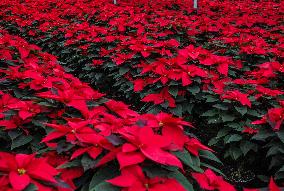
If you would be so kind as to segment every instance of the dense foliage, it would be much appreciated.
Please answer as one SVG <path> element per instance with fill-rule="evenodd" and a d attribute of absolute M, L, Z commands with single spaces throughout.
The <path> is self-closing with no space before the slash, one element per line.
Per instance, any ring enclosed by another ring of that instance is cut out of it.
<path fill-rule="evenodd" d="M 167 0 L 155 2 L 149 1 L 120 2 L 118 6 L 104 1 L 68 0 L 63 2 L 51 0 L 4 0 L 0 2 L 1 11 L 1 57 L 1 120 L 1 139 L 0 170 L 3 174 L 0 183 L 5 189 L 24 190 L 73 190 L 77 188 L 83 190 L 141 190 L 159 191 L 171 189 L 177 190 L 236 190 L 232 185 L 258 187 L 269 183 L 269 189 L 273 191 L 279 190 L 274 182 L 281 184 L 284 180 L 284 90 L 283 3 L 279 1 L 216 1 L 201 0 L 197 15 L 189 2 Z M 253 164 L 258 167 L 245 179 L 243 171 Z M 237 172 L 225 171 L 226 164 L 237 164 Z M 218 158 L 213 153 L 212 149 L 204 145 L 200 141 L 213 147 Z M 42 165 L 51 170 L 40 172 Z M 104 94 L 93 90 L 87 83 Z M 78 79 L 64 71 L 73 73 Z"/>

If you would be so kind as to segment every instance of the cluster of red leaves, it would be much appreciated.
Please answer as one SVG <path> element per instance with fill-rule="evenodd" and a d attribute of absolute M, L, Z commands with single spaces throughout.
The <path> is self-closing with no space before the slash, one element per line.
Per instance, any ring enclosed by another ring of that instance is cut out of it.
<path fill-rule="evenodd" d="M 16 128 L 23 129 L 28 135 L 32 129 L 28 129 L 23 125 L 29 122 L 40 113 L 44 113 L 53 120 L 44 124 L 52 129 L 41 141 L 52 149 L 57 147 L 58 140 L 63 138 L 69 143 L 77 147 L 70 156 L 66 155 L 65 160 L 54 159 L 57 155 L 53 153 L 46 153 L 45 157 L 38 158 L 34 154 L 30 155 L 22 154 L 0 153 L 1 186 L 7 190 L 24 190 L 31 183 L 35 184 L 39 190 L 72 190 L 76 187 L 71 181 L 82 174 L 82 168 L 56 170 L 54 167 L 78 157 L 86 152 L 92 159 L 97 159 L 99 155 L 103 155 L 95 167 L 101 166 L 116 159 L 119 163 L 122 175 L 108 182 L 121 187 L 127 187 L 123 190 L 139 189 L 156 191 L 166 188 L 179 188 L 179 190 L 185 190 L 176 180 L 160 177 L 149 179 L 143 174 L 139 165 L 147 159 L 159 164 L 178 167 L 183 170 L 182 162 L 170 152 L 186 149 L 192 154 L 198 156 L 198 150 L 211 150 L 196 139 L 186 135 L 183 130 L 183 126 L 191 126 L 191 124 L 169 114 L 161 113 L 157 115 L 149 114 L 140 115 L 130 109 L 124 103 L 111 100 L 107 101 L 100 105 L 89 108 L 86 101 L 99 101 L 104 95 L 92 89 L 86 84 L 69 74 L 65 73 L 63 69 L 58 65 L 55 57 L 41 51 L 38 47 L 30 45 L 21 38 L 7 34 L 5 31 L 1 31 L 2 35 L 0 39 L 1 55 L 1 60 L 13 62 L 16 66 L 1 67 L 2 80 L 10 80 L 16 83 L 19 89 L 30 91 L 36 97 L 29 99 L 19 99 L 14 97 L 13 89 L 4 89 L 1 93 L 1 125 L 6 132 Z M 60 109 L 44 106 L 39 103 L 40 99 L 53 100 L 61 103 L 64 107 Z M 63 115 L 70 106 L 81 113 L 81 117 L 75 118 L 67 118 Z M 109 140 L 110 136 L 118 136 L 124 140 L 124 144 L 116 145 Z M 68 188 L 61 187 L 55 176 L 59 175 L 63 182 L 70 184 Z M 6 111 L 15 111 L 14 116 L 6 117 Z M 125 174 L 133 174 L 133 179 L 124 179 Z M 67 122 L 63 124 L 56 123 L 59 119 L 63 119 Z"/>
<path fill-rule="evenodd" d="M 38 23 L 36 29 L 31 28 L 28 32 L 32 36 L 39 39 L 44 37 L 37 32 L 48 32 L 55 35 L 62 32 L 66 39 L 65 46 L 76 45 L 82 41 L 89 43 L 79 46 L 85 54 L 91 43 L 113 42 L 119 42 L 117 46 L 107 49 L 102 47 L 99 52 L 102 58 L 109 58 L 119 67 L 126 65 L 138 54 L 145 59 L 130 68 L 139 70 L 139 75 L 133 75 L 129 72 L 123 76 L 133 83 L 135 92 L 148 92 L 148 85 L 162 83 L 162 87 L 150 93 L 144 94 L 142 101 L 151 102 L 157 105 L 167 102 L 173 109 L 176 105 L 176 101 L 167 86 L 172 82 L 176 82 L 180 84 L 178 95 L 184 94 L 186 88 L 192 85 L 194 77 L 199 77 L 202 81 L 200 86 L 204 91 L 211 90 L 222 99 L 231 100 L 242 106 L 252 108 L 261 102 L 261 98 L 267 96 L 277 99 L 279 95 L 283 95 L 281 88 L 271 85 L 273 81 L 277 81 L 283 74 L 283 37 L 278 31 L 283 29 L 280 11 L 281 5 L 273 1 L 264 1 L 259 4 L 248 1 L 235 3 L 235 1 L 201 1 L 200 16 L 189 16 L 183 13 L 192 11 L 188 2 L 177 1 L 181 11 L 173 10 L 164 11 L 164 7 L 173 5 L 171 1 L 154 2 L 152 5 L 145 2 L 138 3 L 141 7 L 122 2 L 120 6 L 114 6 L 110 2 L 92 1 L 78 1 L 68 0 L 64 3 L 51 0 L 18 2 L 17 0 L 9 1 L 3 0 L 0 5 L 6 8 L 1 15 L 6 21 L 15 22 L 22 27 L 30 27 L 36 19 Z M 54 121 L 44 124 L 54 130 L 41 141 L 56 149 L 58 138 L 65 138 L 68 143 L 76 145 L 77 149 L 70 158 L 74 159 L 87 152 L 93 159 L 97 159 L 99 155 L 107 153 L 96 166 L 102 165 L 116 157 L 122 169 L 129 169 L 121 174 L 138 174 L 138 168 L 129 168 L 129 166 L 140 164 L 147 159 L 166 165 L 173 165 L 182 169 L 180 161 L 169 152 L 186 148 L 191 154 L 198 155 L 198 149 L 209 150 L 205 146 L 200 144 L 196 139 L 184 136 L 182 126 L 189 124 L 182 123 L 172 116 L 168 116 L 170 123 L 167 127 L 160 117 L 168 114 L 152 115 L 140 115 L 129 109 L 125 104 L 111 100 L 98 107 L 89 109 L 85 101 L 98 100 L 104 96 L 98 92 L 94 91 L 84 84 L 74 79 L 53 64 L 57 60 L 53 57 L 42 54 L 38 56 L 45 58 L 44 62 L 51 66 L 41 69 L 32 63 L 37 62 L 39 58 L 31 58 L 31 52 L 39 48 L 26 43 L 20 46 L 13 42 L 25 64 L 25 70 L 20 72 L 18 66 L 1 71 L 10 77 L 6 79 L 26 81 L 19 83 L 19 88 L 29 88 L 37 92 L 36 97 L 55 100 L 69 107 L 73 107 L 82 113 L 82 119 L 65 118 L 66 124 L 59 124 Z M 1 126 L 8 130 L 19 127 L 30 122 L 31 118 L 40 113 L 50 112 L 50 108 L 46 108 L 28 100 L 18 100 L 7 93 L 3 93 L 4 104 L 3 111 L 12 110 L 17 111 L 17 115 L 7 120 L 2 113 Z M 237 54 L 270 56 L 270 60 L 257 65 L 247 72 L 243 72 L 247 63 L 228 54 L 223 55 L 227 47 L 236 48 Z M 253 124 L 269 123 L 274 131 L 281 130 L 283 107 L 271 109 L 261 120 L 253 122 Z M 194 37 L 205 33 L 219 33 L 208 40 L 210 48 L 202 48 Z M 170 36 L 181 31 L 186 31 L 191 44 L 185 47 L 181 46 L 180 42 Z M 114 134 L 128 141 L 119 147 L 112 144 L 108 141 L 107 137 Z M 5 49 L 0 51 L 5 59 L 13 60 L 10 50 Z M 128 184 L 121 183 L 126 190 L 137 189 L 144 184 L 133 179 L 137 187 L 129 188 Z M 108 23 L 105 25 L 93 25 L 88 23 L 96 14 L 96 20 Z M 208 189 L 222 189 L 222 184 L 211 183 L 215 186 L 203 186 Z M 101 59 L 95 59 L 92 64 L 98 66 L 108 63 Z M 245 126 L 243 132 L 253 134 L 259 131 Z M 237 71 L 238 75 L 234 77 L 229 75 L 229 71 Z M 266 23 L 268 30 L 258 27 L 261 23 Z M 60 111 L 51 117 L 61 117 L 64 111 Z M 160 57 L 152 61 L 148 61 L 154 54 Z M 143 120 L 143 130 L 138 126 Z M 253 87 L 249 89 L 241 88 L 248 85 Z M 161 157 L 152 156 L 157 152 Z M 142 175 L 136 175 L 146 181 Z M 163 37 L 171 38 L 164 41 Z M 129 28 L 134 30 L 127 32 Z M 156 14 L 146 14 L 152 12 Z"/>
<path fill-rule="evenodd" d="M 66 40 L 65 45 L 77 44 L 82 41 L 89 42 L 79 46 L 84 53 L 92 43 L 118 43 L 115 47 L 106 49 L 102 47 L 99 52 L 102 58 L 109 58 L 119 66 L 128 64 L 137 53 L 146 59 L 138 64 L 130 67 L 134 69 L 141 69 L 139 75 L 132 76 L 129 71 L 123 76 L 134 84 L 134 92 L 148 91 L 147 85 L 162 83 L 165 87 L 159 88 L 153 93 L 147 94 L 141 101 L 151 102 L 157 105 L 167 102 L 172 109 L 176 106 L 176 100 L 166 87 L 170 82 L 180 82 L 182 90 L 191 85 L 194 77 L 201 77 L 201 90 L 211 90 L 223 99 L 233 100 L 244 106 L 252 107 L 251 100 L 247 97 L 251 96 L 258 98 L 265 96 L 276 97 L 284 93 L 280 89 L 276 89 L 270 86 L 270 81 L 283 74 L 283 64 L 276 60 L 283 57 L 283 37 L 278 31 L 282 29 L 281 22 L 281 5 L 273 1 L 263 2 L 259 4 L 248 1 L 240 2 L 228 1 L 224 2 L 212 1 L 208 2 L 204 0 L 200 2 L 201 11 L 198 16 L 184 14 L 184 12 L 191 13 L 191 3 L 181 1 L 175 2 L 180 7 L 181 11 L 170 9 L 164 10 L 168 6 L 172 6 L 172 1 L 155 2 L 151 4 L 147 1 L 130 3 L 122 1 L 120 6 L 115 6 L 111 2 L 89 1 L 76 1 L 70 0 L 63 3 L 56 3 L 55 7 L 53 0 L 33 1 L 27 1 L 23 4 L 13 0 L 13 7 L 9 6 L 12 2 L 7 0 L 0 3 L 8 9 L 1 14 L 6 21 L 16 22 L 20 27 L 29 27 L 29 34 L 39 39 L 45 36 L 36 33 L 39 31 L 53 34 L 64 33 Z M 227 46 L 235 48 L 239 54 L 249 55 L 254 54 L 266 56 L 272 54 L 272 60 L 261 64 L 246 73 L 242 72 L 244 60 L 238 59 L 228 54 L 224 56 Z M 193 37 L 206 33 L 219 33 L 209 38 L 210 49 L 206 49 L 201 46 L 193 46 L 198 43 Z M 192 44 L 182 48 L 179 42 L 170 36 L 187 30 L 187 38 Z M 240 87 L 231 87 L 231 84 L 242 86 L 251 84 L 256 91 L 247 90 Z M 97 21 L 108 23 L 103 25 L 99 24 L 94 25 L 89 23 L 94 14 Z M 233 78 L 228 76 L 230 70 L 241 70 L 237 77 Z M 104 64 L 103 60 L 97 59 L 92 61 L 95 66 Z M 155 54 L 160 56 L 151 62 L 146 60 Z M 266 23 L 268 30 L 259 27 L 262 23 Z M 38 22 L 36 28 L 31 27 L 34 20 Z M 130 27 L 134 31 L 127 32 Z M 164 41 L 163 36 L 170 39 Z M 152 12 L 156 13 L 149 15 L 145 14 Z M 45 10 L 43 14 L 40 10 Z M 171 26 L 170 30 L 167 26 Z"/>
<path fill-rule="evenodd" d="M 268 110 L 267 114 L 262 117 L 262 119 L 252 122 L 252 124 L 257 124 L 255 125 L 269 123 L 273 129 L 273 130 L 278 131 L 279 131 L 280 127 L 283 123 L 284 119 L 284 101 L 280 101 L 280 105 L 281 107 L 276 108 L 272 108 Z"/>

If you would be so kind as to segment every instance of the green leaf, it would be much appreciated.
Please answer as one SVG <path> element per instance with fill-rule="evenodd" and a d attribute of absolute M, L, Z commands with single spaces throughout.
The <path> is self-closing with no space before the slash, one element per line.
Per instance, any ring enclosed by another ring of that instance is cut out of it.
<path fill-rule="evenodd" d="M 70 150 L 75 146 L 73 145 L 62 140 L 63 141 L 60 141 L 58 142 L 56 150 L 59 154 Z"/>
<path fill-rule="evenodd" d="M 194 95 L 195 95 L 200 92 L 200 88 L 197 86 L 191 86 L 187 88 L 188 91 Z"/>
<path fill-rule="evenodd" d="M 107 182 L 103 182 L 99 184 L 90 190 L 91 191 L 118 191 L 121 189 L 119 188 L 114 186 Z"/>
<path fill-rule="evenodd" d="M 176 104 L 176 107 L 172 109 L 169 110 L 175 115 L 181 117 L 182 115 L 182 110 L 183 112 L 182 108 L 183 110 L 182 105 L 178 104 L 177 106 Z"/>
<path fill-rule="evenodd" d="M 81 166 L 81 161 L 77 159 L 76 160 L 70 161 L 63 164 L 57 167 L 59 169 L 61 169 L 68 168 Z"/>
<path fill-rule="evenodd" d="M 14 131 L 9 131 L 8 134 L 9 136 L 12 140 L 15 139 L 21 135 L 22 135 L 22 132 L 21 131 L 13 130 Z"/>
<path fill-rule="evenodd" d="M 282 130 L 276 133 L 278 137 L 281 141 L 283 144 L 284 142 L 284 130 Z"/>
<path fill-rule="evenodd" d="M 243 153 L 244 157 L 250 150 L 254 150 L 256 153 L 257 149 L 257 145 L 248 141 L 242 141 L 240 145 L 240 148 Z"/>
<path fill-rule="evenodd" d="M 194 191 L 193 187 L 192 185 L 184 175 L 178 171 L 174 172 L 172 172 L 168 174 L 168 178 L 173 178 L 177 180 L 187 191 Z"/>
<path fill-rule="evenodd" d="M 228 107 L 226 105 L 222 104 L 217 104 L 213 105 L 213 107 L 218 109 L 226 111 L 227 109 L 228 111 Z"/>
<path fill-rule="evenodd" d="M 115 167 L 111 165 L 107 166 L 98 170 L 93 176 L 89 185 L 89 190 L 91 190 L 93 189 L 101 183 L 105 181 L 106 180 L 114 178 L 117 174 L 118 176 L 119 169 L 115 170 Z"/>
<path fill-rule="evenodd" d="M 221 117 L 223 122 L 228 122 L 229 121 L 230 122 L 234 120 L 235 118 L 236 117 L 228 114 L 222 114 L 222 116 Z"/>
<path fill-rule="evenodd" d="M 247 112 L 247 114 L 253 116 L 257 117 L 261 117 L 261 114 L 256 111 L 257 110 L 249 109 Z"/>
<path fill-rule="evenodd" d="M 202 163 L 201 161 L 201 166 L 204 167 L 209 168 L 214 171 L 223 176 L 224 178 L 225 176 L 226 175 L 222 173 L 222 171 L 217 168 L 205 163 Z"/>
<path fill-rule="evenodd" d="M 120 67 L 119 69 L 119 73 L 120 75 L 124 75 L 126 73 L 131 69 L 127 67 Z"/>
<path fill-rule="evenodd" d="M 216 162 L 222 164 L 222 162 L 218 159 L 216 155 L 214 155 L 211 151 L 205 150 L 200 150 L 199 152 L 199 156 L 205 158 Z"/>
<path fill-rule="evenodd" d="M 282 167 L 277 171 L 280 172 L 284 172 L 284 165 L 282 165 Z"/>
<path fill-rule="evenodd" d="M 83 167 L 84 171 L 88 171 L 87 170 L 92 168 L 94 167 L 96 162 L 86 154 L 84 154 L 81 160 L 81 163 Z"/>
<path fill-rule="evenodd" d="M 29 143 L 33 140 L 33 137 L 29 135 L 27 136 L 21 135 L 23 136 L 20 136 L 12 140 L 11 149 L 12 150 L 21 146 L 25 145 Z"/>
<path fill-rule="evenodd" d="M 275 136 L 274 135 L 274 133 L 268 130 L 262 129 L 257 133 L 257 134 L 252 137 L 252 139 L 256 140 L 265 141 L 267 138 Z"/>
<path fill-rule="evenodd" d="M 275 175 L 275 180 L 283 180 L 284 178 L 284 172 L 277 172 Z"/>
<path fill-rule="evenodd" d="M 211 117 L 207 122 L 209 124 L 216 124 L 221 123 L 223 122 L 219 119 L 215 117 Z"/>
<path fill-rule="evenodd" d="M 38 189 L 39 188 L 35 185 L 31 183 L 32 184 L 30 184 L 23 190 L 26 191 L 37 191 Z"/>
<path fill-rule="evenodd" d="M 212 117 L 218 114 L 219 112 L 216 110 L 209 110 L 205 112 L 200 116 L 208 117 Z"/>
<path fill-rule="evenodd" d="M 282 147 L 278 144 L 279 145 L 275 145 L 271 147 L 270 148 L 267 152 L 267 156 L 266 154 L 267 157 L 273 155 L 279 154 L 283 152 L 280 151 L 284 151 L 280 148 Z"/>
<path fill-rule="evenodd" d="M 247 107 L 242 106 L 244 107 L 240 107 L 234 106 L 235 108 L 242 116 L 246 114 L 247 112 Z"/>
<path fill-rule="evenodd" d="M 236 147 L 231 147 L 229 150 L 230 156 L 235 160 L 237 160 L 242 154 L 241 150 Z"/>
<path fill-rule="evenodd" d="M 232 134 L 234 135 L 231 135 L 225 143 L 228 143 L 240 141 L 242 138 L 243 137 L 237 134 Z"/>
<path fill-rule="evenodd" d="M 170 86 L 169 91 L 170 94 L 175 97 L 178 95 L 178 86 Z"/>
<path fill-rule="evenodd" d="M 222 129 L 218 131 L 216 138 L 218 139 L 225 136 L 230 132 L 230 128 L 226 127 L 228 128 L 224 127 L 226 128 L 222 128 Z"/>
<path fill-rule="evenodd" d="M 203 172 L 203 171 L 200 167 L 200 161 L 198 157 L 193 156 L 186 150 L 182 151 L 177 151 L 172 153 L 179 158 L 183 163 L 193 169 L 194 171 L 199 172 Z"/>
<path fill-rule="evenodd" d="M 215 145 L 219 142 L 218 139 L 216 139 L 215 137 L 211 139 L 210 140 L 208 143 L 209 146 Z"/>
<path fill-rule="evenodd" d="M 205 95 L 206 101 L 207 102 L 209 103 L 214 102 L 220 100 L 211 95 L 207 95 L 206 97 Z"/>
<path fill-rule="evenodd" d="M 162 168 L 159 166 L 155 166 L 151 165 L 153 166 L 145 166 L 143 167 L 143 171 L 145 171 L 145 172 L 147 176 L 147 177 L 151 178 L 158 177 L 166 177 L 169 172 L 169 170 L 164 168 Z"/>

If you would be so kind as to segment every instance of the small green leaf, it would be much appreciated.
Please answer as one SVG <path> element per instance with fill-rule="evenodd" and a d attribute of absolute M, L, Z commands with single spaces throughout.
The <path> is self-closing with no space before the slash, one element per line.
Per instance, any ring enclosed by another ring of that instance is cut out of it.
<path fill-rule="evenodd" d="M 13 130 L 14 131 L 9 131 L 8 134 L 9 136 L 12 140 L 15 139 L 21 135 L 22 135 L 22 132 L 21 131 Z"/>
<path fill-rule="evenodd" d="M 170 86 L 169 91 L 170 94 L 175 97 L 178 95 L 178 86 Z"/>
<path fill-rule="evenodd" d="M 208 117 L 212 117 L 218 114 L 219 112 L 216 110 L 209 110 L 205 112 L 200 116 Z"/>
<path fill-rule="evenodd" d="M 30 184 L 23 190 L 26 191 L 37 191 L 38 189 L 39 188 L 35 185 L 31 183 L 32 184 Z"/>
<path fill-rule="evenodd" d="M 218 139 L 216 139 L 215 137 L 211 139 L 210 140 L 208 143 L 209 146 L 215 145 L 219 142 Z"/>
<path fill-rule="evenodd" d="M 206 101 L 207 102 L 209 103 L 214 102 L 220 100 L 211 95 L 207 95 L 206 97 L 205 95 Z"/>
<path fill-rule="evenodd" d="M 223 122 L 230 122 L 234 120 L 235 118 L 236 117 L 228 114 L 222 114 L 222 116 L 221 117 Z"/>
<path fill-rule="evenodd" d="M 280 129 L 282 130 L 276 133 L 278 137 L 281 141 L 283 144 L 284 142 L 284 130 Z"/>
<path fill-rule="evenodd" d="M 203 172 L 203 171 L 200 167 L 200 161 L 198 157 L 193 156 L 186 150 L 182 151 L 181 153 L 181 151 L 173 152 L 173 154 L 177 156 L 182 162 L 194 170 L 194 171 L 199 172 Z"/>
<path fill-rule="evenodd" d="M 193 187 L 192 185 L 184 175 L 178 171 L 174 172 L 172 172 L 168 174 L 168 178 L 173 178 L 177 180 L 187 191 L 194 191 Z"/>
<path fill-rule="evenodd" d="M 119 73 L 120 75 L 124 75 L 126 73 L 131 69 L 127 67 L 120 67 L 119 69 Z"/>
<path fill-rule="evenodd" d="M 223 128 L 220 130 L 218 132 L 216 137 L 217 139 L 225 136 L 230 132 L 230 129 L 228 127 L 226 128 L 227 127 Z"/>
<path fill-rule="evenodd" d="M 231 135 L 225 143 L 228 143 L 240 141 L 242 138 L 243 137 L 237 134 L 232 134 L 234 135 Z"/>
<path fill-rule="evenodd" d="M 273 135 L 275 134 L 271 132 L 271 131 L 263 129 L 261 129 L 257 134 L 252 137 L 252 139 L 256 140 L 265 141 L 267 138 L 275 136 Z"/>
<path fill-rule="evenodd" d="M 214 167 L 211 165 L 204 163 L 201 162 L 201 166 L 203 167 L 210 168 L 212 170 L 225 177 L 225 174 L 222 173 L 222 171 L 215 167 Z"/>
<path fill-rule="evenodd" d="M 255 151 L 256 153 L 257 149 L 257 145 L 248 141 L 242 141 L 240 145 L 240 148 L 243 153 L 244 156 L 251 150 Z"/>
<path fill-rule="evenodd" d="M 199 152 L 199 156 L 205 158 L 216 162 L 221 164 L 223 163 L 219 160 L 221 159 L 218 159 L 216 155 L 214 155 L 211 151 L 205 150 L 200 150 Z"/>
<path fill-rule="evenodd" d="M 227 109 L 228 111 L 228 107 L 226 105 L 222 104 L 217 104 L 213 105 L 213 107 L 218 109 L 226 111 Z"/>
<path fill-rule="evenodd" d="M 229 149 L 230 156 L 235 160 L 237 160 L 242 154 L 241 150 L 235 147 L 233 147 Z"/>
<path fill-rule="evenodd" d="M 182 105 L 178 104 L 177 106 L 176 104 L 176 107 L 172 109 L 169 110 L 175 115 L 181 117 L 182 115 L 182 110 L 183 112 L 182 108 L 183 109 Z"/>
<path fill-rule="evenodd" d="M 99 184 L 90 190 L 91 191 L 118 191 L 121 189 L 119 188 L 114 186 L 107 182 L 103 182 Z"/>
<path fill-rule="evenodd" d="M 20 136 L 12 140 L 11 149 L 12 150 L 18 147 L 20 147 L 29 143 L 33 140 L 33 137 L 29 135 L 27 136 L 21 135 L 23 136 Z"/>
<path fill-rule="evenodd" d="M 246 114 L 247 112 L 247 107 L 242 106 L 244 107 L 240 107 L 234 106 L 235 108 L 242 116 Z"/>
<path fill-rule="evenodd" d="M 195 95 L 200 92 L 200 90 L 199 86 L 191 86 L 187 88 L 188 91 L 194 95 Z"/>
<path fill-rule="evenodd" d="M 81 166 L 81 164 L 80 160 L 76 159 L 77 160 L 70 161 L 63 164 L 57 167 L 59 169 L 61 169 L 68 168 Z"/>
<path fill-rule="evenodd" d="M 95 166 L 96 162 L 91 158 L 87 155 L 86 154 L 84 155 L 83 156 L 81 160 L 81 163 L 83 167 L 84 171 L 88 171 L 86 170 L 93 168 Z"/>
<path fill-rule="evenodd" d="M 93 189 L 101 183 L 105 181 L 106 180 L 114 178 L 118 173 L 116 173 L 120 171 L 119 170 L 115 170 L 116 168 L 114 166 L 110 165 L 108 166 L 107 166 L 98 170 L 93 176 L 91 181 L 89 185 L 89 190 L 91 190 Z"/>

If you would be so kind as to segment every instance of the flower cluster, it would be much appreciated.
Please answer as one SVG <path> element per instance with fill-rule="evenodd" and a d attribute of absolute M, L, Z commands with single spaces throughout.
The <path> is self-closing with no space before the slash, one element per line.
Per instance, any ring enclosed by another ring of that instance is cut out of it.
<path fill-rule="evenodd" d="M 214 156 L 211 149 L 203 145 L 195 138 L 185 134 L 184 129 L 193 127 L 190 123 L 166 113 L 152 114 L 138 114 L 122 102 L 107 99 L 100 93 L 66 72 L 58 65 L 56 57 L 41 51 L 39 47 L 29 44 L 19 37 L 7 34 L 7 32 L 2 30 L 0 40 L 1 52 L 6 54 L 1 54 L 1 80 L 4 84 L 1 90 L 1 118 L 0 123 L 3 128 L 1 139 L 7 136 L 11 139 L 0 149 L 7 152 L 0 152 L 1 186 L 7 190 L 24 190 L 33 187 L 39 190 L 74 190 L 77 186 L 71 181 L 85 173 L 106 168 L 106 163 L 117 171 L 112 173 L 110 177 L 99 177 L 103 179 L 95 185 L 89 189 L 98 189 L 106 184 L 122 187 L 136 187 L 147 189 L 158 190 L 162 188 L 179 188 L 179 190 L 185 190 L 192 187 L 191 182 L 180 182 L 172 174 L 177 174 L 185 179 L 185 168 L 193 172 L 202 172 L 205 167 L 200 164 L 199 152 L 204 151 L 209 156 Z M 123 178 L 125 173 L 134 173 L 134 183 L 118 183 L 122 181 L 131 181 Z M 162 174 L 147 175 L 145 168 L 157 168 L 157 172 Z M 199 162 L 199 164 L 192 164 L 183 157 L 188 157 Z M 123 175 L 112 178 L 120 170 Z M 21 152 L 34 153 L 29 155 Z M 119 166 L 114 165 L 116 160 Z M 65 156 L 61 160 L 59 156 Z M 143 180 L 135 176 L 141 176 Z"/>
<path fill-rule="evenodd" d="M 163 190 L 164 185 L 180 188 L 171 175 L 160 177 L 154 176 L 147 170 L 148 164 L 176 168 L 181 175 L 189 176 L 189 184 L 194 184 L 195 178 L 203 189 L 234 189 L 220 177 L 214 174 L 210 169 L 205 171 L 205 166 L 213 169 L 211 161 L 220 161 L 212 156 L 212 150 L 200 142 L 195 136 L 199 137 L 202 141 L 223 151 L 218 157 L 232 163 L 246 163 L 264 166 L 262 170 L 266 177 L 261 176 L 267 183 L 271 175 L 279 182 L 283 181 L 283 150 L 284 146 L 283 127 L 284 74 L 283 51 L 283 6 L 279 0 L 262 1 L 246 0 L 237 3 L 233 0 L 218 1 L 200 0 L 198 14 L 195 13 L 190 2 L 181 0 L 165 0 L 154 2 L 148 0 L 136 1 L 121 0 L 117 6 L 112 1 L 72 0 L 61 2 L 50 0 L 31 1 L 3 0 L 0 5 L 4 10 L 0 13 L 1 19 L 0 25 L 11 34 L 19 34 L 29 42 L 37 45 L 32 45 L 5 32 L 0 43 L 4 47 L 0 54 L 6 62 L 0 72 L 4 77 L 0 84 L 2 88 L 0 104 L 1 108 L 0 124 L 9 135 L 12 149 L 21 151 L 22 136 L 29 137 L 22 142 L 28 146 L 27 152 L 41 151 L 47 148 L 70 157 L 71 165 L 80 160 L 85 173 L 94 168 L 102 168 L 108 163 L 118 162 L 116 167 L 121 175 L 103 183 L 101 189 L 114 185 L 127 190 Z M 62 67 L 101 92 L 96 91 L 64 71 Z M 37 138 L 41 146 L 35 146 L 34 137 L 40 132 Z M 128 182 L 122 182 L 125 176 L 134 177 Z M 186 174 L 185 165 L 195 172 Z M 211 177 L 206 184 L 204 176 Z M 43 53 L 39 47 L 50 53 Z M 205 163 L 208 158 L 211 159 L 209 164 Z M 171 170 L 163 169 L 164 174 Z M 99 184 L 91 183 L 93 188 Z M 30 127 L 35 124 L 36 129 Z"/>

